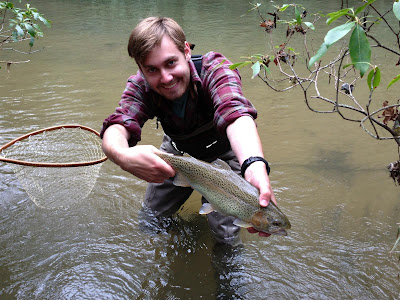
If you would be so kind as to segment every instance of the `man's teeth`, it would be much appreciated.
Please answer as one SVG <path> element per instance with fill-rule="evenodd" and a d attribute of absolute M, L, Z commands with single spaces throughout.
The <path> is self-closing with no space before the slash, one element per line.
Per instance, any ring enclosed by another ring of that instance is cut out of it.
<path fill-rule="evenodd" d="M 176 82 L 168 86 L 163 86 L 168 89 L 173 88 L 176 84 Z"/>

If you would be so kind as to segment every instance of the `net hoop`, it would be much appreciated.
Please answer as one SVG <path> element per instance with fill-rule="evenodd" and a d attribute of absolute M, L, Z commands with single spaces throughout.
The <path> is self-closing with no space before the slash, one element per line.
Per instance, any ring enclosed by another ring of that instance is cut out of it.
<path fill-rule="evenodd" d="M 65 167 L 80 167 L 93 165 L 101 163 L 107 160 L 106 156 L 96 160 L 82 162 L 60 163 L 53 163 L 33 162 L 21 160 L 7 158 L 0 156 L 0 161 L 3 162 L 21 165 L 27 166 L 38 167 L 52 167 L 56 168 Z M 17 138 L 0 147 L 0 153 L 12 145 L 18 142 L 35 135 L 40 134 L 47 131 L 51 131 L 66 128 L 77 128 L 91 132 L 95 134 L 100 138 L 100 134 L 95 130 L 89 127 L 81 125 L 73 124 L 67 124 L 63 125 L 53 126 L 28 133 Z"/>

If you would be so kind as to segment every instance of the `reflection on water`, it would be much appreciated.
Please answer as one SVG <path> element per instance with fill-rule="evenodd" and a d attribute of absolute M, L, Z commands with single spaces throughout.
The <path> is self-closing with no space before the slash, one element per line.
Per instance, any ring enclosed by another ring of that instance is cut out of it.
<path fill-rule="evenodd" d="M 30 200 L 8 166 L 0 162 L 0 298 L 41 299 L 302 299 L 390 299 L 398 296 L 398 265 L 387 255 L 395 240 L 399 211 L 399 190 L 389 178 L 384 166 L 398 155 L 383 143 L 379 143 L 362 134 L 357 126 L 343 122 L 334 116 L 316 115 L 307 110 L 298 91 L 275 95 L 258 81 L 249 79 L 250 71 L 242 70 L 244 89 L 259 111 L 258 126 L 267 157 L 272 167 L 271 177 L 279 205 L 292 222 L 292 228 L 287 237 L 275 236 L 264 238 L 241 232 L 242 246 L 232 249 L 214 243 L 205 218 L 197 214 L 201 197 L 195 193 L 172 221 L 170 231 L 158 233 L 143 229 L 138 219 L 146 184 L 124 172 L 108 160 L 102 167 L 94 190 L 85 201 L 66 209 L 48 210 L 36 207 Z M 196 44 L 196 54 L 212 50 L 220 51 L 234 61 L 240 60 L 240 56 L 263 51 L 265 45 L 263 32 L 259 30 L 257 16 L 240 17 L 250 8 L 247 1 L 75 1 L 32 1 L 54 24 L 37 45 L 46 49 L 33 55 L 29 64 L 13 66 L 10 74 L 0 71 L 0 145 L 30 131 L 64 123 L 79 123 L 99 130 L 103 120 L 116 106 L 128 76 L 137 69 L 126 53 L 126 42 L 130 31 L 140 18 L 150 15 L 164 15 L 173 17 L 184 26 L 189 41 Z M 158 146 L 163 135 L 150 120 L 144 129 L 143 142 Z M 311 6 L 321 8 L 335 3 L 312 1 Z"/>

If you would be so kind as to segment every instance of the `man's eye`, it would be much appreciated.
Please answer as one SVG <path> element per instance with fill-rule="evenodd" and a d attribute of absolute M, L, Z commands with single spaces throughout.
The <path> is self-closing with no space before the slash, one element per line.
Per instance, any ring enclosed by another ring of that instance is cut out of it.
<path fill-rule="evenodd" d="M 148 72 L 150 73 L 154 73 L 156 70 L 156 68 L 148 68 Z"/>
<path fill-rule="evenodd" d="M 168 65 L 171 66 L 175 65 L 175 61 L 173 60 L 172 60 L 168 62 Z"/>

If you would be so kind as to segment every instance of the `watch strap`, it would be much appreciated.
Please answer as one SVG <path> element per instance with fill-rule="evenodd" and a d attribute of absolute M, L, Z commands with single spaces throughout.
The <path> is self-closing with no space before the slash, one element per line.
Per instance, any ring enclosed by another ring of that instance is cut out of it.
<path fill-rule="evenodd" d="M 250 157 L 244 161 L 241 167 L 241 174 L 243 178 L 245 173 L 245 172 L 248 167 L 253 163 L 257 161 L 262 161 L 264 162 L 266 166 L 268 176 L 270 173 L 270 168 L 268 163 L 264 158 L 257 156 L 253 156 L 251 157 Z"/>

